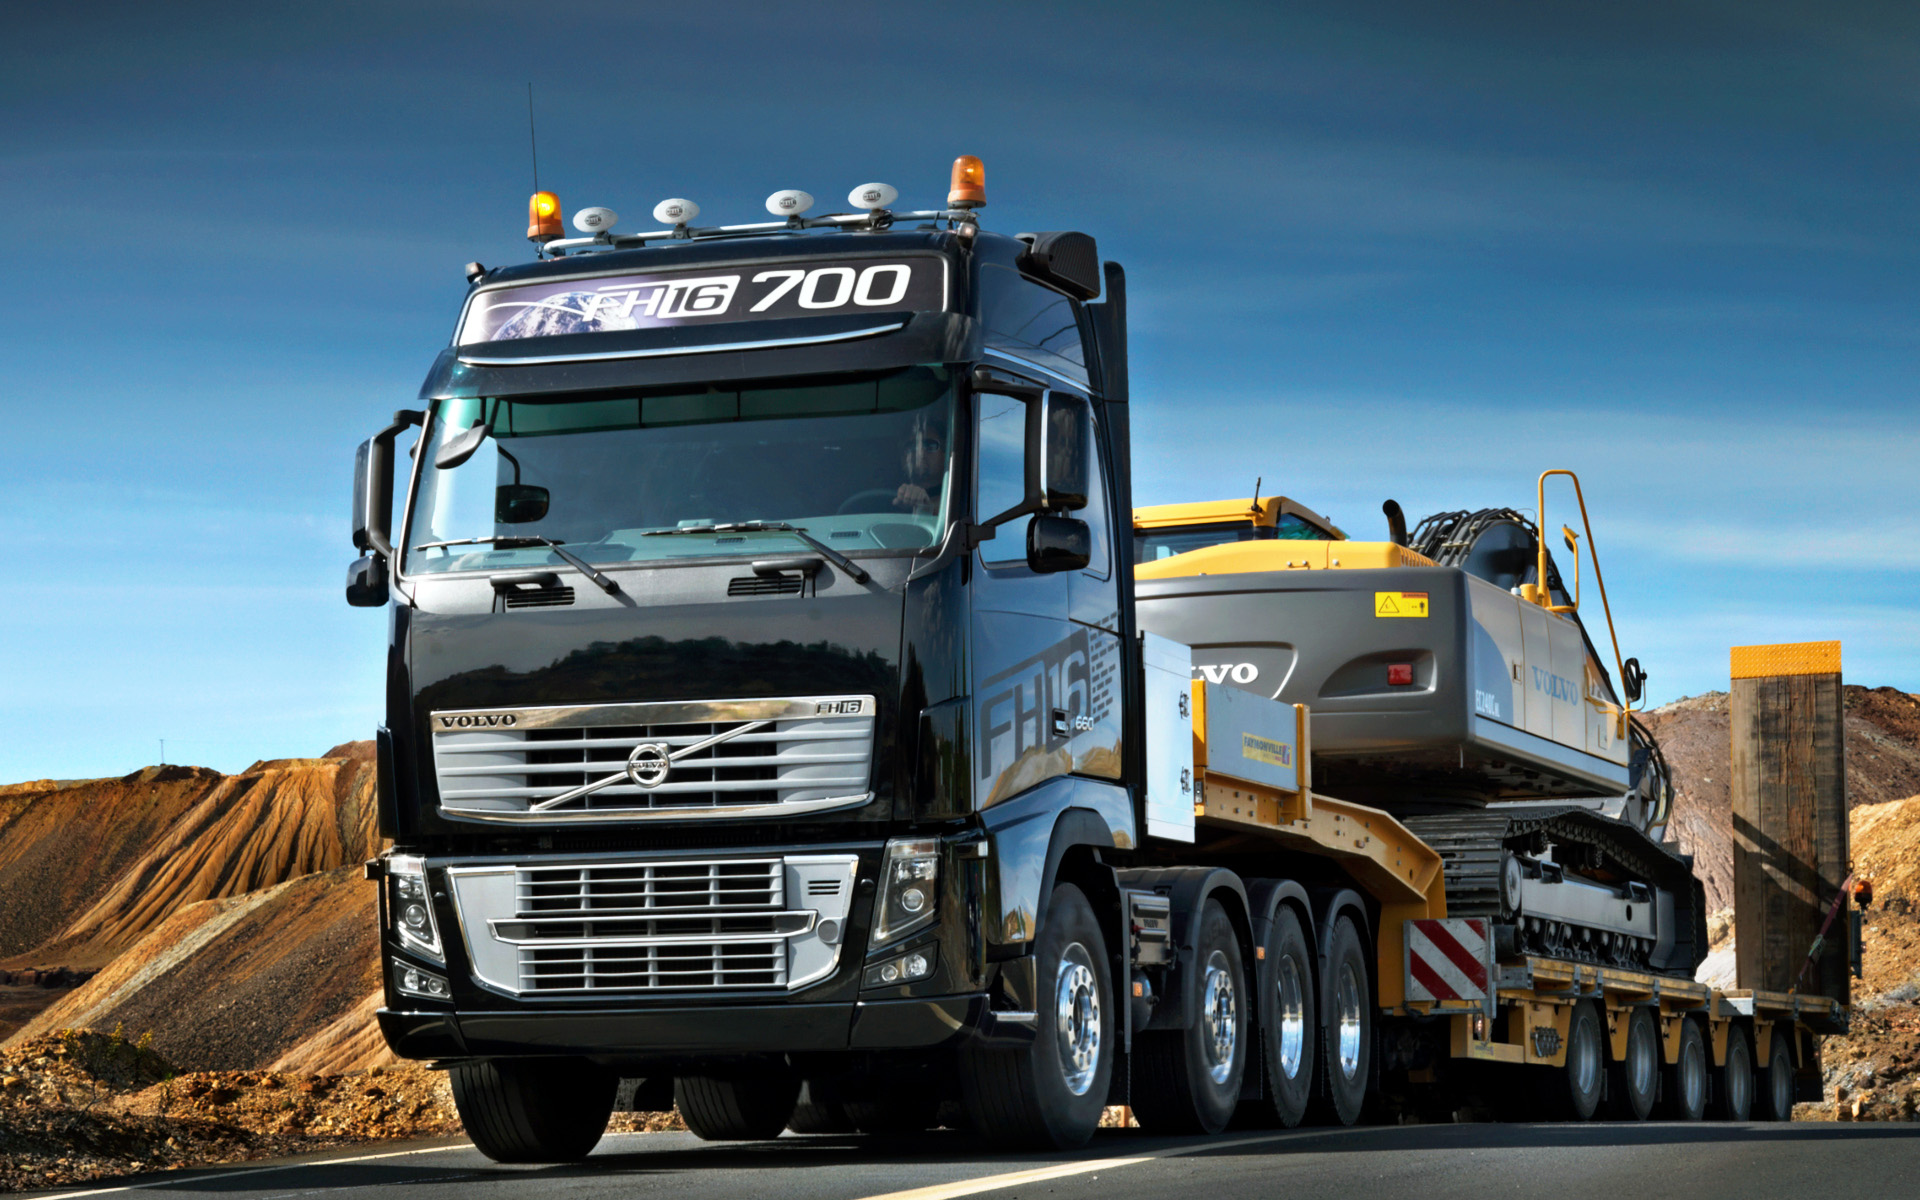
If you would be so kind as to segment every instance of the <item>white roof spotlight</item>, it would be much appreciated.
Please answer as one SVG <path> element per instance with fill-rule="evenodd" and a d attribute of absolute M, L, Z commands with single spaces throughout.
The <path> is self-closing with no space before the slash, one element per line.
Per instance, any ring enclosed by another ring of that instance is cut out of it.
<path fill-rule="evenodd" d="M 611 230 L 618 221 L 618 214 L 609 208 L 595 206 L 582 209 L 576 213 L 572 220 L 574 227 L 579 231 L 586 234 L 599 234 Z"/>
<path fill-rule="evenodd" d="M 882 182 L 870 182 L 855 187 L 849 194 L 849 203 L 857 208 L 870 211 L 886 209 L 897 199 L 899 194 L 896 188 Z"/>
<path fill-rule="evenodd" d="M 768 197 L 765 203 L 766 210 L 776 217 L 789 218 L 799 217 L 812 207 L 815 201 L 812 195 L 802 190 L 794 189 L 779 190 Z"/>
<path fill-rule="evenodd" d="M 653 218 L 660 223 L 683 227 L 689 224 L 698 217 L 701 208 L 693 201 L 682 198 L 669 198 L 656 205 L 653 211 Z"/>

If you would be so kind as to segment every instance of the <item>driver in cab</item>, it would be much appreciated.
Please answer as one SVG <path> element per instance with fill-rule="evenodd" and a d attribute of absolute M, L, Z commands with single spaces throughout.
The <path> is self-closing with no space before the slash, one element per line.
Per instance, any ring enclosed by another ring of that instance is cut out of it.
<path fill-rule="evenodd" d="M 946 463 L 946 445 L 944 436 L 931 414 L 924 413 L 916 418 L 903 450 L 903 469 L 907 480 L 898 487 L 893 500 L 894 506 L 914 514 L 929 515 L 938 511 Z"/>

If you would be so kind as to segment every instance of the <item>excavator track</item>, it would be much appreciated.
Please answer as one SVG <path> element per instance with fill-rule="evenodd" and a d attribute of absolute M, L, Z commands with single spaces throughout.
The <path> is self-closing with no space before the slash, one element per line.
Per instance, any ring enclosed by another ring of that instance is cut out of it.
<path fill-rule="evenodd" d="M 1674 895 L 1674 961 L 1664 969 L 1642 962 L 1630 964 L 1651 970 L 1690 978 L 1707 946 L 1703 890 L 1686 860 L 1667 851 L 1636 828 L 1581 807 L 1544 805 L 1402 818 L 1406 826 L 1441 855 L 1450 916 L 1486 917 L 1497 922 L 1512 918 L 1502 907 L 1500 875 L 1506 853 L 1533 850 L 1543 841 L 1562 846 L 1589 846 L 1607 865 L 1639 881 Z"/>

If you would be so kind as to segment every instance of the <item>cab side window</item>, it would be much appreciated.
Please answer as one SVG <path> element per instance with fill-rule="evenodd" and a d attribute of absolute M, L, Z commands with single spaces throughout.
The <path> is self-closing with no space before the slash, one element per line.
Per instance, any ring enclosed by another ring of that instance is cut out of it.
<path fill-rule="evenodd" d="M 990 341 L 1000 341 L 1016 348 L 1034 348 L 1065 360 L 1084 373 L 1086 361 L 1076 308 L 1067 296 L 1026 279 L 1010 268 L 989 263 L 980 268 L 982 308 Z"/>
<path fill-rule="evenodd" d="M 1026 404 L 1017 398 L 989 393 L 974 394 L 976 465 L 975 521 L 984 521 L 1021 503 L 1025 496 L 1025 436 Z M 999 525 L 993 538 L 980 545 L 981 560 L 991 566 L 1026 564 L 1027 529 L 1032 520 L 1031 516 Z"/>

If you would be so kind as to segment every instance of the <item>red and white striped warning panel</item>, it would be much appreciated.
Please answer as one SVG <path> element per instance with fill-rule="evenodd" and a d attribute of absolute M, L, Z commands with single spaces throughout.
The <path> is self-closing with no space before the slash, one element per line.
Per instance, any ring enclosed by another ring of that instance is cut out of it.
<path fill-rule="evenodd" d="M 1491 973 L 1491 948 L 1489 922 L 1484 918 L 1409 919 L 1406 929 L 1407 959 L 1407 999 L 1414 1001 L 1465 1000 L 1480 1001 L 1487 999 Z"/>

